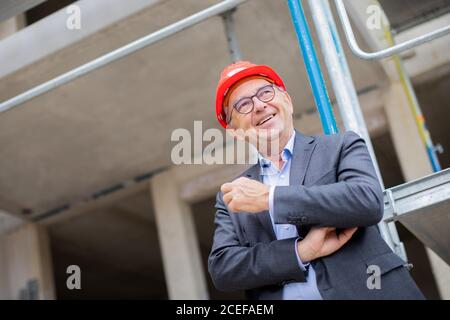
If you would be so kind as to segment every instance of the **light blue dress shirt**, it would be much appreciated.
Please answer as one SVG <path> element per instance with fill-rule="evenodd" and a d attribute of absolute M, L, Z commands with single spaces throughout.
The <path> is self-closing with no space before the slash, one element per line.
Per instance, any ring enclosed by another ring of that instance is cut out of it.
<path fill-rule="evenodd" d="M 312 266 L 308 264 L 304 265 L 297 253 L 297 243 L 299 236 L 295 225 L 289 224 L 274 224 L 273 200 L 275 186 L 289 186 L 289 181 L 290 169 L 295 137 L 295 130 L 284 148 L 281 156 L 284 164 L 280 170 L 269 160 L 259 155 L 259 162 L 261 169 L 260 173 L 263 178 L 263 184 L 270 185 L 269 202 L 269 211 L 272 224 L 276 237 L 279 240 L 296 237 L 298 238 L 293 249 L 297 257 L 299 268 L 306 271 L 305 267 L 309 265 L 308 277 L 306 282 L 294 282 L 288 283 L 283 286 L 283 300 L 321 300 L 322 298 L 317 287 L 315 271 Z"/>

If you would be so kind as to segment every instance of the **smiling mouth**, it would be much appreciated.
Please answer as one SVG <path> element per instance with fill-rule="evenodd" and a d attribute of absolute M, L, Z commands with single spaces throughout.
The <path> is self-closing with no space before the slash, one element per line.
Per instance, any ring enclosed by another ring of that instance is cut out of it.
<path fill-rule="evenodd" d="M 256 126 L 260 126 L 267 122 L 276 116 L 274 115 L 276 114 L 271 114 L 264 118 L 258 123 L 257 124 Z"/>

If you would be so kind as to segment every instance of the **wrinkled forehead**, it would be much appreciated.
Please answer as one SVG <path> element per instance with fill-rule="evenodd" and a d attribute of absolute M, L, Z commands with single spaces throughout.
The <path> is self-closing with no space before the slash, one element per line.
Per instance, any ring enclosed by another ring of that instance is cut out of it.
<path fill-rule="evenodd" d="M 239 81 L 231 87 L 227 95 L 224 100 L 224 106 L 228 106 L 230 102 L 232 103 L 244 97 L 250 96 L 256 94 L 257 90 L 266 85 L 275 83 L 270 79 L 260 76 L 251 77 L 245 78 Z"/>

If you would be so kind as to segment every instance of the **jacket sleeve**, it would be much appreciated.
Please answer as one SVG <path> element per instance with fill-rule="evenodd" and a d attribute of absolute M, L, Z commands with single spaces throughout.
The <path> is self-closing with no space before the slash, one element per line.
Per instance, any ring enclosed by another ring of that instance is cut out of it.
<path fill-rule="evenodd" d="M 216 288 L 222 291 L 229 291 L 248 290 L 269 285 L 281 284 L 285 281 L 294 280 L 300 282 L 305 282 L 305 276 L 298 263 L 294 247 L 296 238 L 278 240 L 268 243 L 258 243 L 253 246 L 246 246 L 241 244 L 235 231 L 235 227 L 226 206 L 223 201 L 221 192 L 218 192 L 216 202 L 215 231 L 213 245 L 208 261 L 208 268 L 214 284 Z"/>
<path fill-rule="evenodd" d="M 377 224 L 382 219 L 384 207 L 382 190 L 379 183 L 368 151 L 363 139 L 353 132 L 345 132 L 336 169 L 337 181 L 336 183 L 306 187 L 302 185 L 280 186 L 275 187 L 274 194 L 274 222 L 280 224 L 289 223 L 303 226 L 330 227 L 343 228 L 368 226 Z"/>

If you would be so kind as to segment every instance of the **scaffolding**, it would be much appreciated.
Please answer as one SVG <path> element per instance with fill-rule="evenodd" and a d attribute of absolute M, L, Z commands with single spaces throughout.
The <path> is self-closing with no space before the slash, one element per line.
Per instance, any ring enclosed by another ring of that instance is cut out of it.
<path fill-rule="evenodd" d="M 400 221 L 408 228 L 426 245 L 431 248 L 448 263 L 450 263 L 450 238 L 447 233 L 450 228 L 450 168 L 417 180 L 385 190 L 385 211 L 383 220 L 379 225 L 380 232 L 387 243 L 402 258 L 407 261 L 406 253 L 395 228 L 394 221 Z M 0 104 L 0 112 L 4 112 L 110 63 L 215 16 L 222 16 L 232 61 L 240 59 L 241 55 L 234 28 L 233 15 L 237 8 L 248 0 L 226 0 L 132 42 L 26 91 Z M 362 136 L 366 142 L 382 187 L 383 184 L 369 136 L 361 111 L 356 93 L 328 1 L 324 0 L 308 0 L 321 48 L 336 96 L 339 108 L 346 130 L 353 130 Z M 316 103 L 325 133 L 332 134 L 337 132 L 337 128 L 320 67 L 300 0 L 287 0 L 293 22 Z M 342 0 L 334 0 L 344 29 L 346 38 L 351 49 L 358 57 L 365 59 L 380 59 L 396 54 L 450 33 L 450 25 L 380 52 L 368 53 L 361 50 L 357 44 Z M 433 165 L 436 171 L 439 166 Z"/>
<path fill-rule="evenodd" d="M 450 226 L 450 168 L 438 172 L 430 175 L 395 187 L 385 190 L 384 195 L 384 220 L 387 222 L 399 221 L 409 229 L 419 240 L 436 253 L 448 264 L 450 264 L 450 238 L 449 234 Z"/>

